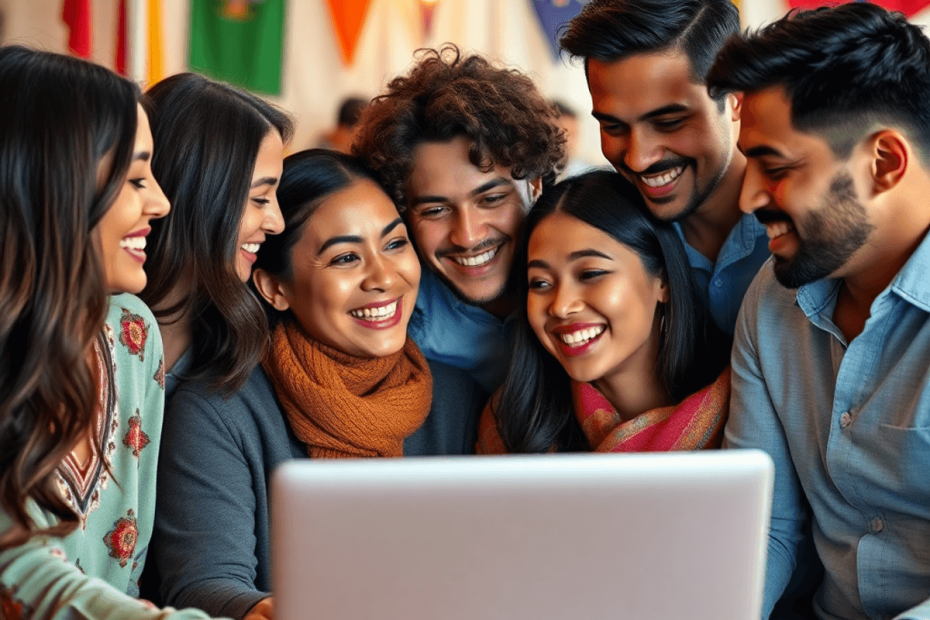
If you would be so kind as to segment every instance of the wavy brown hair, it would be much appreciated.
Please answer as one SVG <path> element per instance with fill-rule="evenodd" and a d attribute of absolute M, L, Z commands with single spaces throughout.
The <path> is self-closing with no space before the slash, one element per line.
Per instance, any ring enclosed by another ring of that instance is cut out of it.
<path fill-rule="evenodd" d="M 92 365 L 94 341 L 101 336 L 108 305 L 106 285 L 95 228 L 114 201 L 126 177 L 135 142 L 139 87 L 100 66 L 67 56 L 14 46 L 0 48 L 0 353 L 0 503 L 14 525 L 0 536 L 0 551 L 20 544 L 38 531 L 27 510 L 30 499 L 59 519 L 59 525 L 40 532 L 62 536 L 77 527 L 77 517 L 56 486 L 56 469 L 65 456 L 94 423 L 98 399 L 97 372 Z M 98 168 L 103 160 L 109 163 L 98 180 Z"/>
<path fill-rule="evenodd" d="M 497 165 L 510 168 L 514 179 L 539 178 L 551 183 L 565 159 L 565 136 L 558 122 L 558 110 L 542 96 L 530 78 L 517 70 L 496 67 L 479 55 L 463 56 L 455 45 L 447 44 L 438 49 L 418 50 L 418 63 L 409 74 L 395 78 L 388 84 L 386 92 L 375 98 L 364 110 L 352 151 L 380 175 L 383 184 L 400 209 L 406 208 L 405 185 L 412 172 L 414 151 L 423 142 L 446 142 L 463 135 L 473 141 L 468 154 L 470 162 L 485 172 Z"/>
<path fill-rule="evenodd" d="M 147 248 L 147 286 L 140 295 L 161 322 L 173 315 L 190 317 L 192 364 L 184 380 L 204 379 L 216 390 L 233 393 L 243 385 L 259 360 L 269 337 L 263 307 L 235 271 L 238 233 L 261 143 L 270 132 L 277 131 L 286 143 L 293 132 L 292 121 L 283 111 L 249 93 L 194 73 L 185 73 L 169 77 L 152 87 L 147 94 L 152 103 L 151 123 L 155 150 L 152 166 L 155 176 L 172 205 L 172 217 L 153 222 Z M 175 303 L 168 303 L 180 281 L 190 288 L 190 292 Z"/>

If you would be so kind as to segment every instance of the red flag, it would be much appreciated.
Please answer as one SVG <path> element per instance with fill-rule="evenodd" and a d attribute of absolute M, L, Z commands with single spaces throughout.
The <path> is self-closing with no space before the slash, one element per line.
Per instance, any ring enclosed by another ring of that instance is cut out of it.
<path fill-rule="evenodd" d="M 116 52 L 115 67 L 117 72 L 122 75 L 127 75 L 127 27 L 126 4 L 126 0 L 119 0 L 118 5 L 116 48 Z"/>
<path fill-rule="evenodd" d="M 92 45 L 91 28 L 90 0 L 64 0 L 62 11 L 62 19 L 70 30 L 68 41 L 68 46 L 72 53 L 80 57 L 87 58 L 91 56 Z"/>
<path fill-rule="evenodd" d="M 898 11 L 902 12 L 909 18 L 926 8 L 930 4 L 930 0 L 870 0 L 875 4 L 881 6 L 890 11 Z M 801 8 L 805 9 L 814 8 L 821 6 L 833 6 L 837 4 L 837 0 L 788 0 L 788 3 L 791 8 Z"/>

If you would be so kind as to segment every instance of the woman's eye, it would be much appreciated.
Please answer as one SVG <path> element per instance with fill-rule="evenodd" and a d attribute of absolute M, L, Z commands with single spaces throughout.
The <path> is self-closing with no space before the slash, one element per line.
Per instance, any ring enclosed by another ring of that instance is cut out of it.
<path fill-rule="evenodd" d="M 408 245 L 409 243 L 408 239 L 404 238 L 400 238 L 390 242 L 386 247 L 386 250 L 393 250 L 402 248 Z"/>
<path fill-rule="evenodd" d="M 138 179 L 130 179 L 130 183 L 135 187 L 138 189 L 145 189 L 146 185 L 145 184 L 145 179 L 141 178 L 136 178 Z"/>
<path fill-rule="evenodd" d="M 253 202 L 261 206 L 268 205 L 266 204 L 270 203 L 270 199 L 262 197 L 254 197 L 256 198 L 252 198 Z"/>
<path fill-rule="evenodd" d="M 581 275 L 581 280 L 584 281 L 595 279 L 609 273 L 604 270 L 585 270 Z"/>
<path fill-rule="evenodd" d="M 349 253 L 337 256 L 332 260 L 330 264 L 335 265 L 348 265 L 353 263 L 357 261 L 358 259 L 357 255 Z"/>
<path fill-rule="evenodd" d="M 548 282 L 544 280 L 540 279 L 530 279 L 528 285 L 529 283 L 529 289 L 533 290 L 537 290 L 544 289 L 550 286 Z"/>

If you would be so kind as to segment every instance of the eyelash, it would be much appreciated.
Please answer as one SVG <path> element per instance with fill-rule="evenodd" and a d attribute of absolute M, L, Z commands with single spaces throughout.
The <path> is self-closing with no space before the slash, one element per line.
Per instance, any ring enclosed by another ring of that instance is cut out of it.
<path fill-rule="evenodd" d="M 609 272 L 605 270 L 587 270 L 582 272 L 580 278 L 583 281 L 592 279 L 608 274 Z"/>
<path fill-rule="evenodd" d="M 258 198 L 252 198 L 253 201 L 257 204 L 261 206 L 264 206 L 270 203 L 270 199 L 266 198 L 256 197 Z"/>
<path fill-rule="evenodd" d="M 146 188 L 145 181 L 144 179 L 139 178 L 137 179 L 130 179 L 130 183 L 135 187 L 138 189 L 144 189 Z"/>

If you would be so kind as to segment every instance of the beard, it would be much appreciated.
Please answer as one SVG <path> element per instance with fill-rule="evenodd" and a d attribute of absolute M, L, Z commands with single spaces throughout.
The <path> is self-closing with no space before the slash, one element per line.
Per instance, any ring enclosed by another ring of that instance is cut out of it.
<path fill-rule="evenodd" d="M 869 221 L 864 206 L 858 201 L 852 179 L 846 171 L 841 171 L 832 178 L 829 189 L 818 208 L 807 213 L 795 228 L 799 241 L 799 249 L 791 259 L 774 257 L 774 272 L 777 280 L 785 287 L 793 289 L 827 277 L 842 267 L 856 251 L 866 243 L 874 227 Z"/>

